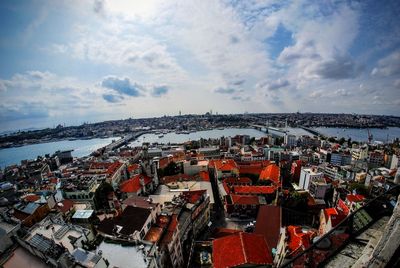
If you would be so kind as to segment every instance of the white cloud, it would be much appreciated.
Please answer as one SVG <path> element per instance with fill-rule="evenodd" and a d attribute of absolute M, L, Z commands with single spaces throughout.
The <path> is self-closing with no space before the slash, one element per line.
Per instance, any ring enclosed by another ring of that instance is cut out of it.
<path fill-rule="evenodd" d="M 378 61 L 378 66 L 373 69 L 371 73 L 372 75 L 381 76 L 386 76 L 399 75 L 400 73 L 400 51 L 398 50 Z"/>

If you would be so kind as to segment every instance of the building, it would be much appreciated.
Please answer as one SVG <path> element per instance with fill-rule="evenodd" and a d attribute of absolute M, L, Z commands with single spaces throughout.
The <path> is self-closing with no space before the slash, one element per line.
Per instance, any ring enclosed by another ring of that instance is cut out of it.
<path fill-rule="evenodd" d="M 128 206 L 123 210 L 122 214 L 117 217 L 107 218 L 100 222 L 97 231 L 102 235 L 109 238 L 114 239 L 129 241 L 138 241 L 143 240 L 148 231 L 155 220 L 152 216 L 151 209 L 144 208 L 138 207 Z"/>
<path fill-rule="evenodd" d="M 37 234 L 52 240 L 57 244 L 66 248 L 70 254 L 77 248 L 82 248 L 84 244 L 90 241 L 93 241 L 95 237 L 92 231 L 88 229 L 82 227 L 78 225 L 70 224 L 66 223 L 62 217 L 60 213 L 56 215 L 48 216 L 40 222 L 30 228 L 27 235 L 24 239 L 29 239 Z"/>
<path fill-rule="evenodd" d="M 317 180 L 315 181 L 322 179 L 324 175 L 323 173 L 319 172 L 317 172 L 316 168 L 302 168 L 301 171 L 299 181 L 299 186 L 301 189 L 308 190 L 311 182 L 312 181 Z"/>
<path fill-rule="evenodd" d="M 295 135 L 285 133 L 284 138 L 284 145 L 288 147 L 295 147 L 297 144 L 297 140 Z"/>
<path fill-rule="evenodd" d="M 352 156 L 348 153 L 334 151 L 334 152 L 331 153 L 330 163 L 333 165 L 341 166 L 346 165 L 350 165 L 352 160 Z"/>
<path fill-rule="evenodd" d="M 262 170 L 262 171 L 259 178 L 260 181 L 268 182 L 272 185 L 279 186 L 281 185 L 280 176 L 280 167 L 274 164 L 270 164 Z"/>
<path fill-rule="evenodd" d="M 72 255 L 74 259 L 76 264 L 79 264 L 79 266 L 87 268 L 107 268 L 109 265 L 107 263 L 101 256 L 89 251 L 81 249 L 82 248 L 77 248 L 72 252 L 71 256 Z"/>
<path fill-rule="evenodd" d="M 271 250 L 276 249 L 279 240 L 280 230 L 282 226 L 282 210 L 280 206 L 268 205 L 262 205 L 259 209 L 257 217 L 255 226 L 254 233 L 257 234 L 263 235 L 266 241 L 268 246 Z"/>
<path fill-rule="evenodd" d="M 211 168 L 214 168 L 215 177 L 218 179 L 235 176 L 234 177 L 240 176 L 239 175 L 239 169 L 236 163 L 233 159 L 225 159 L 223 160 L 216 160 L 210 161 L 210 164 Z"/>
<path fill-rule="evenodd" d="M 375 168 L 382 167 L 384 164 L 384 158 L 385 156 L 383 152 L 381 151 L 375 150 L 377 151 L 370 152 L 368 156 L 368 163 L 370 168 Z"/>
<path fill-rule="evenodd" d="M 192 160 L 190 161 L 184 161 L 183 164 L 183 169 L 184 173 L 190 176 L 192 176 L 200 173 L 201 172 L 208 172 L 208 167 L 209 161 L 207 160 Z"/>
<path fill-rule="evenodd" d="M 290 225 L 281 229 L 279 240 L 274 258 L 275 267 L 280 267 L 285 261 L 290 259 L 303 251 L 309 247 L 312 243 L 312 239 L 316 236 L 316 232 L 314 230 L 307 228 L 303 228 L 300 226 L 296 226 Z M 304 259 L 301 259 L 296 263 L 295 267 L 303 267 L 304 263 Z"/>
<path fill-rule="evenodd" d="M 326 179 L 322 177 L 323 178 L 315 178 L 310 181 L 309 187 L 309 191 L 312 196 L 317 199 L 324 199 L 327 190 L 331 188 L 331 184 L 329 183 L 327 183 Z"/>
<path fill-rule="evenodd" d="M 40 221 L 47 216 L 50 211 L 50 209 L 47 203 L 43 204 L 35 203 L 32 202 L 28 203 L 20 203 L 14 206 L 14 210 L 13 215 L 16 218 L 20 221 L 22 225 L 29 227 Z"/>
<path fill-rule="evenodd" d="M 212 240 L 213 253 L 212 251 L 213 266 L 214 268 L 237 267 L 272 267 L 273 262 L 272 258 L 271 251 L 262 235 L 242 232 Z"/>
<path fill-rule="evenodd" d="M 356 148 L 351 149 L 352 160 L 355 161 L 362 160 L 366 160 L 368 156 L 368 146 L 362 146 L 364 147 Z"/>
<path fill-rule="evenodd" d="M 63 178 L 61 181 L 61 190 L 65 199 L 70 199 L 75 202 L 86 202 L 90 203 L 92 207 L 95 207 L 94 196 L 95 198 L 95 193 L 97 189 L 100 184 L 97 182 L 96 177 L 79 175 L 80 176 L 72 176 L 68 178 Z"/>
<path fill-rule="evenodd" d="M 296 160 L 298 161 L 293 162 L 291 166 L 291 170 L 290 173 L 292 177 L 292 182 L 299 184 L 299 181 L 301 172 L 302 162 L 301 160 Z"/>
<path fill-rule="evenodd" d="M 161 267 L 182 267 L 184 262 L 181 243 L 180 239 L 178 218 L 176 214 L 171 215 L 173 216 L 165 215 L 159 215 L 147 234 L 144 239 L 144 240 L 157 245 L 159 253 Z"/>
<path fill-rule="evenodd" d="M 320 219 L 319 234 L 322 235 L 328 232 L 341 222 L 347 215 L 343 210 L 336 208 L 328 208 L 321 210 L 320 217 Z"/>
<path fill-rule="evenodd" d="M 203 148 L 199 148 L 197 151 L 199 155 L 203 155 L 205 157 L 203 158 L 211 159 L 220 158 L 221 155 L 219 147 L 205 147 Z"/>
<path fill-rule="evenodd" d="M 128 197 L 142 195 L 152 192 L 154 187 L 152 178 L 151 178 L 144 174 L 139 174 L 127 180 L 122 182 L 120 185 L 120 190 L 121 192 L 126 194 L 127 196 Z"/>
<path fill-rule="evenodd" d="M 244 195 L 230 194 L 225 197 L 224 207 L 227 214 L 231 217 L 256 218 L 259 207 L 266 204 L 266 200 L 263 196 L 251 195 Z"/>

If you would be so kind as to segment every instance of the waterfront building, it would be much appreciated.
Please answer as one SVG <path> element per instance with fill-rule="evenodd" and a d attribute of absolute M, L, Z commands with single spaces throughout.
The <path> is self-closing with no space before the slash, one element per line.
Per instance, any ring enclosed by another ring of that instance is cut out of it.
<path fill-rule="evenodd" d="M 359 147 L 355 145 L 354 144 L 352 150 L 351 148 L 352 160 L 355 161 L 359 160 L 363 160 L 367 159 L 368 155 L 368 146 L 361 146 Z"/>
<path fill-rule="evenodd" d="M 297 146 L 297 140 L 295 135 L 285 133 L 284 138 L 284 144 L 285 146 L 290 148 L 293 147 Z"/>
<path fill-rule="evenodd" d="M 370 168 L 375 168 L 382 167 L 384 163 L 384 155 L 383 151 L 374 150 L 376 151 L 369 152 L 368 157 L 368 164 Z"/>

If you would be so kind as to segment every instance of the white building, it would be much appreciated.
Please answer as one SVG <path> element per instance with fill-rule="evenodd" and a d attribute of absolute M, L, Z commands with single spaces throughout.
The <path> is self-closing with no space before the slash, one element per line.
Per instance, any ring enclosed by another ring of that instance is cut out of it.
<path fill-rule="evenodd" d="M 358 148 L 354 148 L 351 150 L 352 158 L 353 161 L 362 160 L 367 159 L 368 155 L 368 147 L 366 146 L 367 147 Z"/>
<path fill-rule="evenodd" d="M 312 196 L 317 199 L 324 199 L 326 192 L 331 186 L 331 184 L 327 184 L 324 178 L 319 178 L 321 179 L 315 179 L 311 180 L 309 187 L 309 191 Z"/>
<path fill-rule="evenodd" d="M 318 172 L 316 168 L 302 168 L 301 170 L 299 183 L 299 187 L 305 190 L 308 190 L 311 181 L 317 181 L 321 179 L 323 179 L 323 174 L 322 172 Z"/>
<path fill-rule="evenodd" d="M 295 135 L 285 133 L 284 138 L 284 142 L 285 146 L 289 147 L 293 147 L 297 145 L 297 140 Z"/>

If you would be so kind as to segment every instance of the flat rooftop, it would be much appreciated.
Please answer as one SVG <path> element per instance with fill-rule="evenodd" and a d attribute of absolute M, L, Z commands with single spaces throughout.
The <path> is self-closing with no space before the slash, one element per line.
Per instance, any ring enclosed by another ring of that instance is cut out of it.
<path fill-rule="evenodd" d="M 52 266 L 49 266 L 39 258 L 33 255 L 27 250 L 26 249 L 21 247 L 17 247 L 14 251 L 11 256 L 3 265 L 4 268 L 26 267 L 33 268 L 49 268 Z"/>

